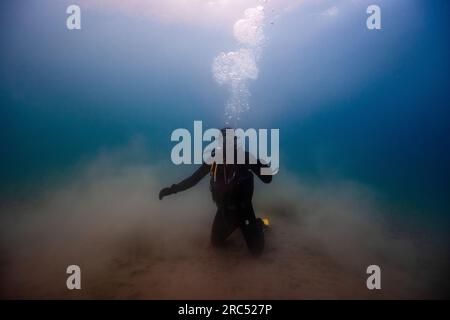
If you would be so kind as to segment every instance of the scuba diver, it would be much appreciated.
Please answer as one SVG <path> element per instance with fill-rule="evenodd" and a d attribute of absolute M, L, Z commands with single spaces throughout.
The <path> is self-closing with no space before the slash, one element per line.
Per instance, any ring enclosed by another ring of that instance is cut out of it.
<path fill-rule="evenodd" d="M 270 183 L 272 179 L 272 175 L 261 175 L 261 168 L 269 167 L 258 159 L 252 158 L 251 154 L 245 151 L 245 160 L 244 164 L 237 164 L 237 148 L 236 137 L 233 135 L 232 139 L 224 139 L 229 128 L 221 129 L 223 142 L 222 146 L 223 164 L 219 164 L 215 162 L 208 164 L 204 162 L 192 175 L 179 183 L 167 188 L 163 188 L 158 195 L 161 201 L 163 197 L 186 190 L 194 186 L 210 172 L 210 189 L 213 200 L 217 206 L 217 210 L 212 227 L 211 236 L 211 242 L 214 247 L 218 247 L 224 245 L 226 239 L 238 228 L 241 230 L 247 245 L 251 253 L 255 255 L 262 254 L 264 247 L 264 231 L 265 225 L 262 219 L 256 217 L 252 205 L 252 201 L 254 186 L 254 179 L 253 174 L 257 175 L 259 179 L 265 183 Z M 231 164 L 226 163 L 226 141 L 231 140 L 234 145 L 234 162 Z M 213 157 L 216 150 L 212 150 Z M 222 145 L 219 140 L 218 145 Z"/>

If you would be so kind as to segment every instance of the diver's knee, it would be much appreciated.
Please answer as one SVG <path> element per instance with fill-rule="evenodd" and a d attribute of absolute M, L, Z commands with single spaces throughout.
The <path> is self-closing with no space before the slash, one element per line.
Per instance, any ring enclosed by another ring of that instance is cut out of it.
<path fill-rule="evenodd" d="M 256 245 L 252 246 L 249 246 L 249 249 L 251 254 L 256 257 L 261 256 L 264 251 L 264 243 Z"/>
<path fill-rule="evenodd" d="M 265 245 L 265 241 L 264 236 L 263 234 L 258 234 L 255 238 L 251 239 L 247 244 L 250 252 L 253 256 L 259 256 L 263 253 Z"/>
<path fill-rule="evenodd" d="M 225 241 L 226 240 L 221 237 L 217 237 L 219 236 L 212 235 L 210 239 L 210 241 L 213 247 L 220 247 L 224 246 L 225 242 Z"/>

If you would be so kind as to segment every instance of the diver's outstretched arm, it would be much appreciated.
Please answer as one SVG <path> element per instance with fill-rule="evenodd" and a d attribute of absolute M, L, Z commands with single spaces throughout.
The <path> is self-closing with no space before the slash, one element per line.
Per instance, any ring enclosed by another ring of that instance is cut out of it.
<path fill-rule="evenodd" d="M 178 184 L 174 184 L 170 187 L 162 189 L 159 194 L 159 199 L 162 200 L 162 198 L 171 194 L 177 193 L 183 191 L 192 187 L 196 185 L 201 179 L 207 175 L 210 169 L 209 167 L 210 166 L 205 163 L 203 163 L 191 176 L 185 179 L 179 183 Z"/>

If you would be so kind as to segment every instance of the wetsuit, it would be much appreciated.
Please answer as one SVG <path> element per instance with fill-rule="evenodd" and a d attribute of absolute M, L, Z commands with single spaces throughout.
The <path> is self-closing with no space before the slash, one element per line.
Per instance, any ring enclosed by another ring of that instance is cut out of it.
<path fill-rule="evenodd" d="M 243 234 L 248 247 L 253 254 L 259 254 L 263 251 L 264 243 L 263 224 L 261 219 L 256 219 L 252 204 L 252 200 L 254 185 L 253 173 L 255 174 L 265 183 L 270 183 L 272 179 L 272 175 L 260 175 L 261 167 L 267 167 L 258 160 L 256 164 L 249 164 L 250 155 L 247 151 L 245 154 L 246 159 L 245 164 L 214 164 L 210 165 L 203 163 L 190 177 L 177 184 L 171 186 L 171 192 L 175 193 L 183 191 L 194 186 L 209 173 L 211 174 L 210 187 L 213 199 L 217 206 L 217 212 L 214 219 L 211 234 L 211 241 L 214 246 L 219 246 L 223 244 L 228 236 L 235 230 L 239 228 Z"/>

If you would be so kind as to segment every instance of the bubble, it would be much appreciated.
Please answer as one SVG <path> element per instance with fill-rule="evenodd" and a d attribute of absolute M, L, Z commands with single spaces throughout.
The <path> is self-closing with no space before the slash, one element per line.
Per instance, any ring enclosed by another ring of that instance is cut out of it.
<path fill-rule="evenodd" d="M 238 51 L 224 52 L 220 53 L 214 60 L 212 66 L 212 72 L 215 80 L 220 84 L 229 86 L 230 94 L 229 98 L 225 106 L 225 113 L 228 125 L 233 121 L 238 121 L 242 112 L 249 110 L 249 101 L 250 93 L 248 84 L 249 80 L 257 80 L 259 71 L 257 66 L 262 46 L 265 40 L 264 29 L 264 6 L 256 6 L 258 7 L 245 9 L 244 18 L 237 21 L 233 27 L 233 34 L 236 39 L 242 46 Z"/>
<path fill-rule="evenodd" d="M 227 83 L 231 84 L 249 79 L 253 79 L 254 80 L 258 78 L 258 70 L 255 59 L 254 53 L 248 49 L 241 49 L 236 52 L 229 52 L 227 53 L 223 52 L 216 57 L 213 63 L 213 74 L 215 79 L 219 84 L 223 84 Z"/>
<path fill-rule="evenodd" d="M 261 45 L 264 41 L 264 32 L 263 28 L 264 14 L 264 8 L 261 6 L 257 6 L 259 7 L 247 9 L 244 14 L 246 18 L 238 20 L 234 25 L 233 31 L 235 38 L 242 44 L 249 46 L 257 46 Z"/>

